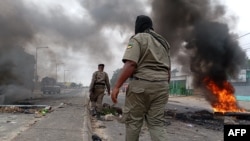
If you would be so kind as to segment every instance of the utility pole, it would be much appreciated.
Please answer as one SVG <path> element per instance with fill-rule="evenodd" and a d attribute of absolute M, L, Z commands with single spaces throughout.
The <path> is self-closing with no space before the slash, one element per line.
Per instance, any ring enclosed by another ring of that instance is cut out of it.
<path fill-rule="evenodd" d="M 65 63 L 56 63 L 56 81 L 58 82 L 57 78 L 58 78 L 57 72 L 58 68 L 57 70 L 58 65 L 63 64 Z"/>
<path fill-rule="evenodd" d="M 70 70 L 64 70 L 64 85 L 65 83 L 65 72 Z"/>
<path fill-rule="evenodd" d="M 64 70 L 64 86 L 66 86 L 65 78 L 65 72 L 70 70 Z M 65 90 L 66 87 L 63 89 Z"/>
<path fill-rule="evenodd" d="M 38 49 L 47 48 L 49 47 L 36 47 L 36 61 L 35 65 L 36 63 L 35 72 L 35 83 L 37 88 L 38 82 L 38 66 L 37 68 L 38 64 L 37 66 L 38 59 L 37 54 Z"/>

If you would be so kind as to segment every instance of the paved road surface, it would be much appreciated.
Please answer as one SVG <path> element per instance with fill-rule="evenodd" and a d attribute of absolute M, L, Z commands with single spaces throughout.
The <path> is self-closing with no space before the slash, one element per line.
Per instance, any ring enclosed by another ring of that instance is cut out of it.
<path fill-rule="evenodd" d="M 53 107 L 54 111 L 40 118 L 35 118 L 33 114 L 20 114 L 16 113 L 14 114 L 0 113 L 0 141 L 91 141 L 90 137 L 92 133 L 96 133 L 102 137 L 104 141 L 124 141 L 125 129 L 124 125 L 115 120 L 111 121 L 97 121 L 92 117 L 92 124 L 89 123 L 90 119 L 86 104 L 88 99 L 86 97 L 88 93 L 86 88 L 82 90 L 67 90 L 59 95 L 40 95 L 32 100 L 29 101 L 40 105 L 49 105 Z M 179 121 L 171 120 L 171 124 L 166 127 L 169 141 L 198 141 L 202 140 L 207 141 L 223 141 L 223 132 L 207 129 L 197 125 L 185 123 Z M 204 109 L 211 110 L 211 107 L 204 99 L 190 96 L 192 97 L 170 97 L 166 108 L 175 109 L 180 112 L 192 111 Z M 140 136 L 140 141 L 150 141 L 150 136 L 145 125 Z M 119 103 L 115 106 L 122 107 L 126 96 L 122 94 L 118 97 Z M 240 105 L 250 111 L 250 102 L 240 102 Z M 112 104 L 110 97 L 106 95 L 104 98 L 104 102 Z"/>
<path fill-rule="evenodd" d="M 206 127 L 198 125 L 191 123 L 185 123 L 178 120 L 170 119 L 169 120 L 171 124 L 166 127 L 166 133 L 168 137 L 168 141 L 223 141 L 223 131 L 220 131 L 211 129 L 207 129 Z M 175 109 L 178 113 L 189 112 L 193 112 L 202 110 L 211 111 L 212 113 L 212 109 L 207 101 L 200 97 L 190 96 L 185 97 L 170 97 L 167 106 L 166 104 L 166 109 Z M 94 133 L 98 134 L 101 137 L 106 141 L 125 141 L 125 126 L 115 120 L 111 121 L 98 121 L 94 118 L 92 118 L 92 125 L 94 129 Z M 140 135 L 140 141 L 151 141 L 147 127 L 143 125 L 142 131 Z M 119 98 L 119 102 L 116 106 L 122 107 L 124 103 L 125 98 L 125 94 L 121 94 L 117 97 Z M 239 101 L 240 106 L 250 111 L 250 102 Z M 112 104 L 112 102 L 108 96 L 104 96 L 104 103 Z"/>
<path fill-rule="evenodd" d="M 0 140 L 3 141 L 87 141 L 86 136 L 84 137 L 84 102 L 85 91 L 80 89 L 78 90 L 65 90 L 62 94 L 52 95 L 41 95 L 35 98 L 29 102 L 41 105 L 50 105 L 54 111 L 45 115 L 45 116 L 39 118 L 35 118 L 33 114 L 0 114 L 0 119 L 1 117 L 0 123 L 2 123 L 0 127 Z"/>

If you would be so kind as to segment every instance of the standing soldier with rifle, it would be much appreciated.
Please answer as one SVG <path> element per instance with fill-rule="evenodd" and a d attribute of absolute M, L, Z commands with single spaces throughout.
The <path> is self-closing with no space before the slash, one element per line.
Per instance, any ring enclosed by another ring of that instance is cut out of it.
<path fill-rule="evenodd" d="M 94 116 L 96 115 L 99 120 L 100 118 L 101 111 L 102 109 L 102 105 L 103 97 L 105 94 L 105 89 L 107 88 L 108 95 L 110 95 L 110 84 L 108 75 L 105 71 L 104 73 L 104 64 L 99 64 L 98 67 L 98 71 L 96 71 L 93 73 L 91 82 L 89 91 L 90 93 L 89 98 L 90 96 L 91 106 L 91 112 L 92 116 Z"/>

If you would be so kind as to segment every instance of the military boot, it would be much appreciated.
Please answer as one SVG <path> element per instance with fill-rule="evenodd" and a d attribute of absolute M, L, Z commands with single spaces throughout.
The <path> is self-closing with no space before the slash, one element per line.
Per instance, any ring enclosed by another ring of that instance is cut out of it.
<path fill-rule="evenodd" d="M 97 120 L 102 120 L 101 115 L 101 113 L 99 112 L 97 112 L 96 115 Z"/>
<path fill-rule="evenodd" d="M 96 110 L 95 109 L 91 109 L 91 115 L 94 116 L 97 114 Z"/>

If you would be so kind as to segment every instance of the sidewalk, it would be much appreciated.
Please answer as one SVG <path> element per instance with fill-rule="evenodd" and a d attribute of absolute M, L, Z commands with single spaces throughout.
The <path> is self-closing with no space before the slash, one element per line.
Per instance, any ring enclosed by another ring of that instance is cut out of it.
<path fill-rule="evenodd" d="M 91 138 L 92 134 L 90 129 L 90 119 L 87 108 L 87 100 L 85 92 L 80 92 L 74 96 L 67 94 L 61 97 L 59 96 L 58 100 L 54 100 L 50 98 L 48 99 L 43 99 L 43 101 L 52 105 L 52 112 L 48 113 L 44 116 L 37 118 L 34 117 L 34 114 L 27 114 L 19 113 L 15 114 L 11 113 L 10 114 L 6 113 L 0 115 L 0 124 L 1 122 L 0 129 L 0 140 L 3 141 L 88 141 L 92 141 Z"/>

